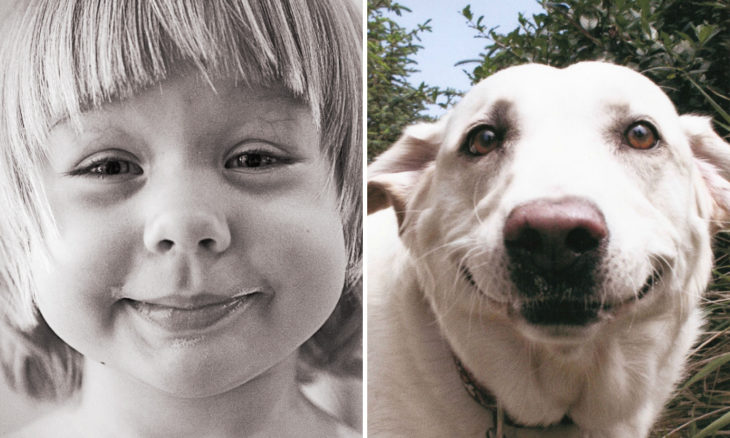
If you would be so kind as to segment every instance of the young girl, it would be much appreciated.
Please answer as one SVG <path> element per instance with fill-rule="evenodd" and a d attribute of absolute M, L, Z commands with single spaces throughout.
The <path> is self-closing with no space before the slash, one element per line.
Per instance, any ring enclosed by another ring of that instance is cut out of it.
<path fill-rule="evenodd" d="M 196 437 L 351 436 L 355 431 L 302 396 L 301 386 L 323 372 L 341 376 L 359 376 L 361 367 L 361 140 L 360 17 L 351 0 L 71 0 L 30 0 L 23 2 L 4 35 L 0 169 L 0 272 L 1 356 L 4 370 L 14 388 L 38 399 L 66 400 L 63 406 L 19 433 L 29 437 Z"/>

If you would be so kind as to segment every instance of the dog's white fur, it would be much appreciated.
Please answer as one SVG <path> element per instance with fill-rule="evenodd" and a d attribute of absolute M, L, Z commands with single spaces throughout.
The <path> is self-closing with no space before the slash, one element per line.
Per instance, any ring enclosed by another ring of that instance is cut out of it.
<path fill-rule="evenodd" d="M 492 415 L 468 397 L 453 363 L 455 354 L 516 422 L 545 429 L 510 429 L 512 436 L 645 437 L 681 376 L 686 357 L 703 323 L 698 303 L 709 282 L 712 263 L 711 236 L 728 217 L 730 202 L 730 147 L 714 133 L 707 118 L 678 114 L 666 95 L 647 78 L 627 68 L 592 61 L 563 69 L 527 64 L 499 72 L 474 87 L 453 110 L 436 123 L 410 126 L 400 140 L 369 167 L 368 212 L 393 207 L 368 217 L 368 432 L 370 436 L 483 437 L 492 423 Z M 601 313 L 599 321 L 586 327 L 534 326 L 519 318 L 520 295 L 510 280 L 502 235 L 506 218 L 514 207 L 533 200 L 576 197 L 590 201 L 604 215 L 609 234 L 600 299 L 617 307 Z M 506 122 L 508 133 L 499 151 L 476 159 L 459 152 L 468 131 L 478 125 Z M 648 120 L 659 130 L 660 143 L 651 150 L 634 150 L 625 143 L 624 130 L 635 120 Z M 665 269 L 660 281 L 640 300 L 636 294 L 659 263 Z M 463 265 L 473 274 L 474 286 L 460 272 Z M 575 424 L 556 425 L 567 414 Z"/>

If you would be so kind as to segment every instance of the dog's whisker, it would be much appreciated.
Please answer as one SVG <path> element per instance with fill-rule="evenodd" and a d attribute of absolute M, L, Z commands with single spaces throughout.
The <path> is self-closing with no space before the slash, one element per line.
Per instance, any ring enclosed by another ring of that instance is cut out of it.
<path fill-rule="evenodd" d="M 451 253 L 459 251 L 464 247 L 469 247 L 468 242 L 463 242 L 460 240 L 455 242 L 447 242 L 443 244 L 430 249 L 417 257 L 419 261 L 424 259 L 444 249 L 450 249 Z"/>
<path fill-rule="evenodd" d="M 484 182 L 484 177 L 482 176 L 476 181 L 474 186 L 472 200 L 472 210 L 478 222 L 481 226 L 484 222 L 479 215 L 479 210 L 478 206 L 479 202 L 479 192 L 480 192 L 479 188 L 483 186 Z"/>

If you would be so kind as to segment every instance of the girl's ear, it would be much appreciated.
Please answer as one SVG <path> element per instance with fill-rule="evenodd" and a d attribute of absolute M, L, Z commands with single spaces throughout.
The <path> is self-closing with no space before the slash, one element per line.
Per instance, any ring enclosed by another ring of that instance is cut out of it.
<path fill-rule="evenodd" d="M 400 139 L 368 166 L 367 197 L 368 215 L 392 205 L 396 214 L 400 227 L 404 218 L 408 200 L 424 171 L 434 162 L 439 149 L 446 123 L 446 116 L 434 123 L 421 123 L 408 127 Z"/>
<path fill-rule="evenodd" d="M 714 132 L 709 118 L 693 115 L 682 115 L 679 120 L 688 139 L 698 168 L 711 197 L 711 203 L 709 217 L 711 221 L 711 231 L 716 232 L 725 228 L 730 220 L 730 145 Z"/>

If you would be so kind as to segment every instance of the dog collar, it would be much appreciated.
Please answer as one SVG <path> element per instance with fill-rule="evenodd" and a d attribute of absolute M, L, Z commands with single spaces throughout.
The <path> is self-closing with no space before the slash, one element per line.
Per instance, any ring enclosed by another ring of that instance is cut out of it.
<path fill-rule="evenodd" d="M 453 358 L 461 380 L 465 389 L 470 396 L 475 401 L 485 409 L 493 414 L 493 427 L 487 429 L 485 436 L 489 438 L 497 437 L 502 438 L 504 434 L 505 417 L 503 409 L 491 392 L 489 391 L 476 381 L 471 372 L 467 370 L 455 354 L 452 353 Z"/>
<path fill-rule="evenodd" d="M 487 429 L 485 434 L 486 438 L 503 438 L 507 429 L 527 429 L 540 430 L 543 428 L 522 425 L 514 421 L 505 413 L 503 408 L 492 393 L 478 382 L 476 380 L 473 375 L 462 363 L 456 355 L 452 353 L 453 358 L 461 380 L 465 389 L 472 399 L 493 415 L 493 427 Z M 573 424 L 571 419 L 566 415 L 559 424 Z"/>

